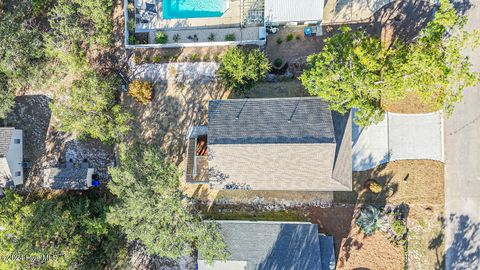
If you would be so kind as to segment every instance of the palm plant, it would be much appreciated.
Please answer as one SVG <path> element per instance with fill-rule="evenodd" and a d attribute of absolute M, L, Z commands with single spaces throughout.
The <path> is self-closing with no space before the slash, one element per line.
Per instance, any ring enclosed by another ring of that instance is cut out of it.
<path fill-rule="evenodd" d="M 359 214 L 355 222 L 365 234 L 370 235 L 382 227 L 383 223 L 382 215 L 379 209 L 374 206 L 369 205 L 364 208 L 361 209 Z"/>

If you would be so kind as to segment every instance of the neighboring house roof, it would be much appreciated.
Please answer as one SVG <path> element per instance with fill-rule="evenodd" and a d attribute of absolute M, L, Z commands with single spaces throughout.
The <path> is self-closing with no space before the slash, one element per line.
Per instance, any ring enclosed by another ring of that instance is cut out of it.
<path fill-rule="evenodd" d="M 48 187 L 52 189 L 77 190 L 88 189 L 87 178 L 89 174 L 89 170 L 93 170 L 86 167 L 67 167 L 65 168 L 51 168 L 46 170 L 48 177 Z"/>
<path fill-rule="evenodd" d="M 257 144 L 262 143 L 266 144 L 271 143 L 334 143 L 335 139 L 330 110 L 328 110 L 328 104 L 317 98 L 269 98 L 265 99 L 246 99 L 212 100 L 209 103 L 208 128 L 209 144 Z"/>
<path fill-rule="evenodd" d="M 317 21 L 321 21 L 323 18 L 324 0 L 297 0 L 293 1 L 289 0 L 265 0 L 265 21 L 271 23 L 294 22 Z"/>
<path fill-rule="evenodd" d="M 11 143 L 11 139 L 14 133 L 14 130 L 16 130 L 12 127 L 9 127 L 5 128 L 0 128 L 0 158 L 5 157 L 7 156 L 9 148 Z"/>
<path fill-rule="evenodd" d="M 247 269 L 245 270 L 276 269 L 315 269 L 322 270 L 322 263 L 321 244 L 319 239 L 318 228 L 316 224 L 297 222 L 262 222 L 240 221 L 217 221 L 221 233 L 224 237 L 227 249 L 230 255 L 226 263 L 217 260 L 212 266 L 205 263 L 203 255 L 199 252 L 199 270 L 216 269 L 227 269 L 221 267 L 228 264 L 230 270 Z M 329 248 L 333 250 L 333 245 L 327 244 L 330 246 L 322 248 L 326 250 Z M 328 256 L 332 256 L 329 252 Z"/>
<path fill-rule="evenodd" d="M 215 100 L 209 102 L 208 145 L 209 180 L 215 188 L 265 190 L 287 190 L 346 191 L 352 189 L 351 164 L 351 129 L 347 129 L 349 114 L 341 119 L 341 125 L 335 125 L 327 103 L 318 98 L 281 98 L 277 99 L 255 99 Z"/>
<path fill-rule="evenodd" d="M 23 134 L 22 130 L 16 129 L 12 127 L 2 127 L 0 130 L 0 187 L 4 187 L 11 184 L 16 185 L 23 184 L 23 138 Z M 18 138 L 19 142 L 15 143 Z"/>

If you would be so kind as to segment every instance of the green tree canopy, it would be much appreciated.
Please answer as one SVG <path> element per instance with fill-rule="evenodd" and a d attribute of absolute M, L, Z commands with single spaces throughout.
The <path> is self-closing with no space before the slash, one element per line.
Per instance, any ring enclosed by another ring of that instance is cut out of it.
<path fill-rule="evenodd" d="M 265 78 L 271 67 L 269 62 L 265 55 L 257 49 L 249 51 L 245 51 L 236 47 L 235 47 L 228 50 L 222 58 L 218 73 L 221 79 L 227 86 L 232 88 L 236 91 L 242 93 L 250 89 L 256 82 Z"/>
<path fill-rule="evenodd" d="M 330 102 L 330 108 L 342 113 L 353 108 L 358 108 L 355 121 L 363 127 L 379 121 L 383 118 L 382 102 L 402 100 L 407 95 L 414 95 L 435 109 L 443 109 L 447 112 L 451 112 L 455 103 L 461 99 L 462 91 L 465 87 L 477 85 L 480 81 L 479 74 L 471 70 L 471 63 L 468 58 L 461 55 L 462 49 L 469 46 L 477 47 L 479 43 L 479 32 L 469 33 L 463 30 L 465 18 L 458 14 L 448 0 L 441 0 L 441 5 L 434 18 L 421 32 L 417 40 L 409 43 L 403 43 L 397 40 L 387 47 L 377 38 L 370 35 L 363 30 L 352 31 L 348 26 L 341 27 L 340 32 L 330 38 L 326 39 L 324 49 L 320 53 L 312 55 L 307 59 L 308 67 L 300 78 L 303 84 L 312 95 L 316 95 Z"/>
<path fill-rule="evenodd" d="M 152 148 L 144 148 L 137 146 L 130 148 L 122 144 L 119 148 L 119 166 L 109 170 L 113 180 L 107 184 L 112 193 L 116 196 L 117 202 L 110 210 L 108 217 L 110 223 L 121 226 L 129 241 L 140 240 L 145 246 L 149 253 L 173 259 L 183 256 L 189 256 L 192 252 L 192 247 L 196 247 L 203 256 L 210 260 L 226 258 L 225 244 L 222 236 L 216 229 L 215 223 L 203 222 L 198 212 L 179 189 L 179 182 L 180 174 L 175 165 L 169 162 L 156 150 Z"/>
<path fill-rule="evenodd" d="M 0 269 L 103 269 L 107 267 L 119 267 L 124 264 L 127 253 L 125 240 L 118 230 L 109 225 L 106 220 L 106 211 L 109 203 L 102 197 L 90 196 L 86 195 L 82 196 L 69 194 L 58 197 L 39 196 L 31 193 L 26 199 L 10 190 L 5 190 L 5 197 L 0 200 L 0 259 Z"/>
<path fill-rule="evenodd" d="M 80 137 L 89 137 L 98 139 L 104 142 L 114 142 L 130 130 L 129 122 L 132 115 L 122 111 L 121 105 L 116 104 L 115 94 L 119 86 L 119 80 L 112 75 L 101 75 L 90 70 L 82 79 L 73 82 L 71 87 L 62 91 L 60 96 L 57 96 L 50 105 L 53 115 L 59 120 L 58 129 L 67 132 L 71 132 Z"/>

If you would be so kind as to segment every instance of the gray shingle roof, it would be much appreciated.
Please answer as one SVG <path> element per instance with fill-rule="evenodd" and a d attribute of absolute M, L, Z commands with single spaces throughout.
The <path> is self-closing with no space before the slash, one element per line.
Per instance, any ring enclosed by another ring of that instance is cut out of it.
<path fill-rule="evenodd" d="M 6 127 L 8 128 L 3 127 L 5 128 L 0 128 L 0 157 L 6 157 L 8 152 L 12 137 L 15 129 L 12 127 Z"/>
<path fill-rule="evenodd" d="M 48 187 L 52 189 L 75 190 L 79 190 L 88 189 L 88 187 L 85 179 L 87 178 L 88 168 L 78 168 L 72 167 L 74 168 L 51 168 L 47 171 L 49 183 Z"/>
<path fill-rule="evenodd" d="M 310 98 L 286 98 L 211 100 L 209 104 L 208 129 L 209 144 L 240 144 L 295 143 L 335 143 L 335 138 L 331 114 L 328 108 L 328 104 L 318 98 Z"/>
<path fill-rule="evenodd" d="M 351 164 L 351 129 L 348 129 L 349 115 L 333 118 L 327 103 L 317 97 L 302 98 L 215 100 L 209 102 L 208 147 L 209 180 L 213 188 L 222 189 L 281 190 L 311 191 L 349 191 L 352 187 Z"/>
<path fill-rule="evenodd" d="M 225 239 L 227 249 L 231 255 L 227 261 L 247 261 L 247 270 L 260 270 L 283 269 L 287 270 L 300 269 L 321 269 L 321 253 L 317 225 L 308 223 L 270 222 L 228 221 L 218 221 L 221 232 Z M 202 254 L 199 254 L 199 260 L 202 260 Z"/>

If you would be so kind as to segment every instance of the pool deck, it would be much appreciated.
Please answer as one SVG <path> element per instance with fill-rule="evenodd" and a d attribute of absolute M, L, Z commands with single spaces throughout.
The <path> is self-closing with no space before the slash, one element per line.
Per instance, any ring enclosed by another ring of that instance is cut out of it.
<path fill-rule="evenodd" d="M 230 0 L 229 7 L 221 17 L 209 18 L 199 18 L 177 19 L 162 19 L 162 0 L 135 0 L 135 9 L 138 10 L 147 3 L 156 5 L 157 14 L 153 15 L 148 18 L 149 22 L 147 23 L 136 23 L 136 32 L 147 32 L 151 30 L 183 30 L 203 28 L 218 28 L 239 27 L 242 19 L 242 0 Z M 139 17 L 138 12 L 135 17 Z"/>

